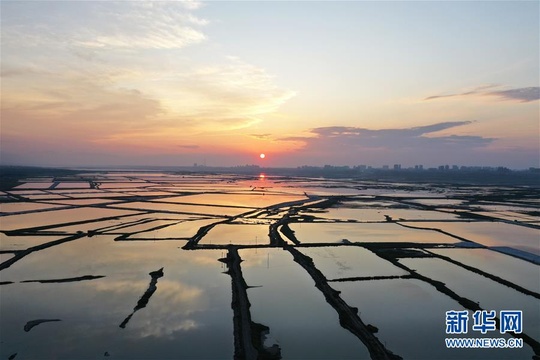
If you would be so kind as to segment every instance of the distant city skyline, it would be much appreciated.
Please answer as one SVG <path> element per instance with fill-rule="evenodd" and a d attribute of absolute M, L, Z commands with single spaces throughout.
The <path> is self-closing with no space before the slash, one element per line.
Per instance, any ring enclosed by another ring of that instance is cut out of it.
<path fill-rule="evenodd" d="M 540 3 L 536 1 L 329 2 L 129 1 L 110 2 L 24 1 L 1 1 L 1 76 L 2 80 L 0 164 L 51 166 L 190 166 L 195 163 L 216 166 L 255 164 L 265 167 L 323 166 L 327 164 L 346 166 L 374 166 L 401 164 L 404 168 L 422 164 L 425 168 L 443 165 L 508 167 L 517 170 L 540 166 Z"/>

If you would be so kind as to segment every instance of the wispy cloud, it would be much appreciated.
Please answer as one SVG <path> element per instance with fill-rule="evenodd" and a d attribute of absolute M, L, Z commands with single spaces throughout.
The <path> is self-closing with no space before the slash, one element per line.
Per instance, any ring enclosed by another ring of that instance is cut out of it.
<path fill-rule="evenodd" d="M 538 100 L 540 99 L 540 87 L 529 87 L 525 88 L 521 88 L 505 90 L 494 91 L 486 93 L 486 95 L 491 95 L 498 96 L 504 99 L 511 100 L 518 100 L 522 102 L 528 102 Z"/>
<path fill-rule="evenodd" d="M 46 8 L 46 17 L 39 12 L 40 2 L 31 3 L 32 13 L 25 13 L 29 21 L 23 24 L 8 21 L 2 24 L 3 131 L 46 133 L 55 138 L 65 130 L 85 134 L 81 142 L 120 143 L 124 141 L 147 141 L 150 136 L 168 138 L 167 143 L 174 148 L 177 141 L 173 134 L 187 136 L 207 131 L 215 132 L 246 128 L 261 121 L 261 116 L 275 110 L 295 94 L 291 91 L 277 86 L 272 75 L 262 68 L 233 57 L 220 56 L 202 61 L 192 59 L 189 50 L 184 48 L 207 39 L 203 31 L 209 21 L 197 16 L 195 12 L 203 5 L 196 1 L 122 1 L 118 2 L 70 2 L 61 7 Z M 33 126 L 23 125 L 20 119 L 44 119 Z M 11 11 L 16 13 L 22 5 L 10 2 Z M 69 15 L 85 13 L 84 21 Z"/>
<path fill-rule="evenodd" d="M 42 73 L 42 71 L 41 71 L 34 66 L 16 66 L 6 65 L 1 67 L 0 74 L 1 78 L 15 77 L 23 75 L 29 75 Z"/>
<path fill-rule="evenodd" d="M 8 43 L 18 43 L 22 46 L 45 46 L 49 48 L 56 45 L 60 42 L 69 46 L 75 46 L 83 48 L 101 48 L 109 50 L 128 49 L 177 49 L 202 42 L 207 38 L 201 28 L 208 24 L 208 20 L 200 18 L 192 13 L 200 7 L 199 2 L 155 1 L 121 1 L 101 3 L 92 2 L 86 3 L 82 2 L 62 7 L 52 7 L 47 9 L 47 19 L 36 17 L 34 23 L 5 25 L 5 33 L 2 40 Z M 84 14 L 84 22 L 77 16 L 70 17 L 70 11 Z M 38 11 L 39 4 L 34 11 Z"/>
<path fill-rule="evenodd" d="M 288 100 L 295 96 L 295 92 L 277 86 L 272 76 L 264 69 L 232 57 L 224 64 L 207 66 L 202 67 L 189 72 L 176 75 L 170 94 L 176 98 L 184 99 L 184 105 L 177 110 L 183 116 L 201 119 L 201 121 L 216 122 L 227 125 L 231 128 L 240 128 L 260 122 L 257 117 L 274 111 Z"/>
<path fill-rule="evenodd" d="M 488 85 L 486 86 L 478 87 L 472 90 L 456 93 L 441 95 L 435 95 L 427 97 L 423 100 L 432 100 L 444 98 L 454 97 L 477 96 L 496 96 L 503 100 L 516 100 L 522 102 L 528 102 L 538 100 L 540 99 L 540 87 L 530 87 L 501 90 L 496 90 L 486 91 L 490 89 L 501 87 L 500 85 Z"/>
<path fill-rule="evenodd" d="M 268 139 L 272 137 L 272 134 L 268 133 L 263 133 L 265 134 L 250 134 L 250 136 L 257 139 L 262 140 Z"/>
<path fill-rule="evenodd" d="M 107 11 L 101 12 L 101 16 L 106 17 L 99 20 L 104 24 L 100 27 L 94 26 L 90 29 L 83 29 L 75 34 L 76 42 L 81 46 L 104 48 L 127 48 L 172 49 L 181 48 L 204 41 L 207 37 L 197 28 L 208 24 L 207 20 L 199 18 L 188 12 L 182 3 L 168 2 L 135 2 L 122 3 L 117 7 L 107 5 Z"/>
<path fill-rule="evenodd" d="M 201 7 L 204 4 L 200 1 L 194 0 L 182 0 L 178 2 L 180 3 L 187 9 L 191 10 L 195 10 Z"/>

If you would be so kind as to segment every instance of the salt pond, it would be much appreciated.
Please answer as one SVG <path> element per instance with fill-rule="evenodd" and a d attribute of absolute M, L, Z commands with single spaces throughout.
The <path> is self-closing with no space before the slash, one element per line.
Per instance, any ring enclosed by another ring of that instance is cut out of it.
<path fill-rule="evenodd" d="M 354 277 L 397 276 L 407 274 L 403 270 L 382 259 L 370 251 L 366 249 L 354 246 L 348 247 L 313 247 L 299 249 L 302 253 L 312 258 L 316 266 L 329 280 L 334 279 Z"/>
<path fill-rule="evenodd" d="M 340 326 L 337 314 L 326 302 L 323 295 L 313 286 L 313 281 L 293 260 L 291 255 L 278 249 L 266 249 L 262 250 L 243 250 L 239 252 L 243 260 L 243 274 L 249 286 L 258 286 L 247 290 L 250 298 L 253 321 L 260 323 L 270 328 L 269 333 L 271 341 L 280 345 L 283 358 L 296 359 L 347 359 L 370 358 L 367 349 L 359 340 Z"/>
<path fill-rule="evenodd" d="M 333 287 L 341 292 L 342 297 L 352 306 L 358 307 L 360 316 L 368 323 L 376 326 L 380 331 L 376 334 L 393 351 L 406 359 L 502 359 L 529 359 L 533 356 L 530 348 L 518 349 L 481 349 L 468 349 L 450 350 L 446 348 L 444 339 L 449 336 L 445 332 L 445 312 L 451 310 L 462 310 L 461 306 L 453 300 L 440 293 L 431 286 L 421 281 L 410 279 L 399 279 L 395 280 L 386 280 L 333 283 Z M 473 337 L 481 337 L 475 333 Z"/>
<path fill-rule="evenodd" d="M 281 203 L 306 199 L 305 197 L 278 195 L 267 195 L 264 193 L 256 193 L 256 192 L 249 195 L 243 194 L 235 194 L 232 196 L 229 194 L 207 194 L 193 195 L 170 198 L 161 201 L 192 204 L 206 204 L 232 206 L 241 206 L 253 208 L 259 208 Z"/>
<path fill-rule="evenodd" d="M 465 264 L 510 281 L 513 283 L 536 292 L 540 294 L 540 271 L 538 265 L 533 264 L 522 260 L 493 251 L 485 249 L 432 249 L 431 252 L 448 257 L 461 263 Z"/>
<path fill-rule="evenodd" d="M 230 307 L 230 279 L 222 273 L 222 265 L 217 261 L 220 251 L 182 252 L 175 243 L 115 242 L 106 235 L 79 240 L 30 255 L 23 262 L 2 271 L 2 281 L 66 278 L 86 274 L 106 276 L 94 280 L 54 284 L 24 283 L 11 284 L 2 289 L 2 300 L 0 304 L 2 338 L 1 357 L 5 358 L 16 352 L 23 358 L 42 358 L 46 357 L 88 359 L 101 357 L 107 352 L 116 358 L 182 358 L 205 359 L 233 358 L 232 311 Z M 157 281 L 157 288 L 146 306 L 135 313 L 125 328 L 118 327 L 132 311 L 150 283 L 149 272 L 163 268 L 164 276 Z M 41 324 L 27 334 L 22 330 L 28 320 L 58 317 L 62 322 Z"/>
<path fill-rule="evenodd" d="M 460 223 L 442 222 L 437 222 L 423 223 L 419 222 L 411 226 L 421 227 L 437 228 L 472 241 L 488 246 L 507 246 L 522 250 L 538 255 L 540 255 L 540 235 L 538 229 L 511 224 L 496 222 L 464 222 Z"/>
<path fill-rule="evenodd" d="M 534 297 L 520 293 L 515 290 L 495 282 L 480 275 L 473 273 L 455 265 L 440 259 L 401 259 L 402 263 L 421 274 L 435 280 L 442 281 L 449 288 L 458 294 L 466 297 L 475 302 L 479 303 L 481 307 L 487 310 L 496 310 L 497 314 L 501 310 L 522 310 L 524 315 L 523 331 L 532 334 L 540 334 L 540 311 L 539 300 Z"/>
<path fill-rule="evenodd" d="M 219 244 L 254 245 L 269 244 L 270 240 L 268 234 L 268 226 L 264 225 L 242 224 L 219 224 L 212 228 L 200 243 L 203 244 Z"/>
<path fill-rule="evenodd" d="M 302 243 L 341 243 L 344 239 L 353 242 L 406 242 L 429 243 L 456 243 L 458 240 L 435 231 L 411 229 L 402 227 L 394 223 L 363 223 L 359 224 L 353 223 L 294 223 L 289 226 L 295 233 L 296 238 Z"/>
<path fill-rule="evenodd" d="M 65 223 L 110 217 L 115 217 L 134 214 L 138 212 L 133 211 L 123 210 L 107 209 L 88 207 L 79 208 L 33 213 L 5 216 L 0 218 L 2 230 L 13 230 Z"/>
<path fill-rule="evenodd" d="M 231 359 L 247 345 L 257 350 L 277 344 L 283 359 L 368 359 L 364 336 L 345 325 L 359 318 L 382 346 L 405 359 L 530 359 L 534 353 L 527 343 L 523 349 L 446 349 L 445 344 L 445 311 L 465 309 L 442 290 L 439 281 L 449 289 L 489 310 L 523 310 L 525 333 L 540 342 L 540 310 L 535 293 L 540 293 L 540 273 L 533 254 L 540 254 L 539 227 L 533 223 L 540 204 L 532 198 L 492 202 L 475 200 L 475 196 L 497 194 L 496 187 L 452 186 L 263 176 L 207 175 L 181 175 L 164 172 L 89 172 L 84 175 L 25 179 L 19 188 L 3 191 L 0 222 L 0 358 L 7 359 L 17 352 L 17 359 L 93 359 L 105 357 L 124 359 Z M 528 261 L 512 257 L 516 251 L 495 252 L 501 246 L 528 251 Z M 458 216 L 460 212 L 494 217 L 493 222 Z M 498 334 L 467 334 L 472 337 L 510 337 Z M 289 234 L 287 224 L 301 245 L 285 238 Z M 494 276 L 512 283 L 509 287 L 492 280 Z M 261 333 L 250 321 L 269 327 Z M 477 242 L 466 242 L 437 230 Z M 506 187 L 499 190 L 512 195 L 513 188 Z M 244 261 L 233 262 L 237 253 Z M 359 308 L 357 318 L 351 308 Z"/>
<path fill-rule="evenodd" d="M 114 206 L 117 208 L 142 210 L 165 211 L 184 213 L 231 216 L 238 215 L 255 209 L 248 208 L 228 207 L 224 206 L 220 207 L 211 206 L 193 205 L 173 204 L 145 201 L 147 202 L 136 202 L 124 203 Z"/>
<path fill-rule="evenodd" d="M 393 219 L 414 220 L 440 220 L 455 219 L 458 217 L 454 214 L 434 211 L 429 211 L 402 209 L 388 208 L 382 207 L 374 209 L 370 208 L 366 209 L 359 209 L 353 208 L 340 207 L 336 208 L 330 208 L 323 212 L 319 212 L 315 213 L 307 211 L 301 213 L 317 216 L 321 218 L 339 220 L 344 221 L 351 220 L 363 222 L 378 221 L 385 221 L 387 215 Z"/>

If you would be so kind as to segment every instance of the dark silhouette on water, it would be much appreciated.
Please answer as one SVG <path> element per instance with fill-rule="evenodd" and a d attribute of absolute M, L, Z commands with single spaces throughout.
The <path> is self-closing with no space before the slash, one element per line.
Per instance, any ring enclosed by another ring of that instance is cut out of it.
<path fill-rule="evenodd" d="M 157 283 L 159 278 L 163 276 L 163 268 L 159 269 L 160 270 L 150 272 L 151 280 L 147 290 L 141 297 L 134 308 L 132 313 L 127 316 L 124 320 L 119 326 L 121 328 L 125 328 L 133 315 L 139 310 L 145 307 L 148 303 L 151 297 L 157 289 Z"/>
<path fill-rule="evenodd" d="M 259 323 L 252 321 L 250 309 L 251 305 L 247 293 L 247 288 L 253 288 L 253 286 L 248 286 L 243 276 L 240 264 L 243 260 L 239 256 L 237 247 L 230 245 L 226 257 L 218 260 L 227 265 L 228 269 L 225 273 L 231 276 L 232 292 L 232 302 L 231 306 L 233 310 L 234 338 L 235 348 L 234 359 L 247 359 L 276 360 L 281 359 L 281 350 L 279 345 L 275 344 L 265 347 L 264 340 L 270 331 L 269 327 Z"/>
<path fill-rule="evenodd" d="M 93 275 L 84 275 L 84 276 L 68 278 L 56 279 L 34 280 L 25 280 L 20 282 L 25 283 L 30 283 L 34 282 L 47 284 L 45 283 L 61 283 L 74 282 L 91 280 L 98 279 L 105 277 L 106 276 L 100 275 L 95 276 Z"/>
<path fill-rule="evenodd" d="M 33 320 L 29 321 L 25 324 L 24 329 L 25 332 L 29 332 L 32 328 L 42 323 L 47 322 L 55 322 L 62 321 L 59 319 L 36 319 L 38 320 Z"/>

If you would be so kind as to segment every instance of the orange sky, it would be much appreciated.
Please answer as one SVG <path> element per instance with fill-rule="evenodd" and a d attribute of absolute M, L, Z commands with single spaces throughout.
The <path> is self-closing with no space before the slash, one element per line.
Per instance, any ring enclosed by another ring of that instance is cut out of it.
<path fill-rule="evenodd" d="M 1 163 L 50 166 L 155 165 L 228 165 L 257 164 L 267 166 L 334 165 L 441 164 L 509 166 L 515 168 L 539 167 L 539 4 L 535 2 L 446 2 L 440 3 L 312 2 L 62 2 L 2 1 L 2 56 Z M 263 151 L 268 156 L 263 160 L 258 156 Z"/>

